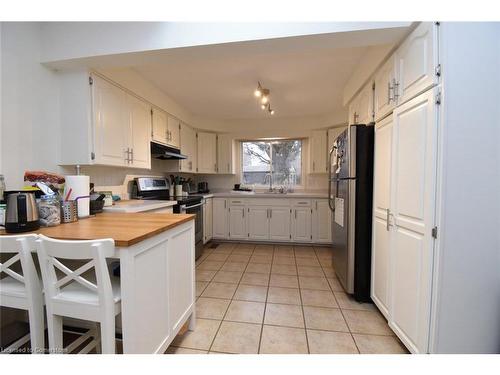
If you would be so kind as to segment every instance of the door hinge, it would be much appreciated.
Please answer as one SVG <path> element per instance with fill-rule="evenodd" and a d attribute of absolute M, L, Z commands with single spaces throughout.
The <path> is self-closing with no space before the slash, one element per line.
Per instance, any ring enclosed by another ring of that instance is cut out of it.
<path fill-rule="evenodd" d="M 442 98 L 441 97 L 441 91 L 439 91 L 436 95 L 435 99 L 435 103 L 436 105 L 440 105 L 441 103 Z"/>
<path fill-rule="evenodd" d="M 310 237 L 312 241 L 313 236 L 312 238 L 312 235 Z"/>
<path fill-rule="evenodd" d="M 93 79 L 90 75 L 89 77 L 89 85 L 92 85 L 93 83 Z"/>
<path fill-rule="evenodd" d="M 150 111 L 151 115 L 153 115 L 153 111 L 152 107 Z"/>
<path fill-rule="evenodd" d="M 91 156 L 90 154 L 91 158 L 91 160 L 95 160 L 95 153 L 93 152 L 91 152 Z"/>
<path fill-rule="evenodd" d="M 290 240 L 292 237 L 291 233 L 289 236 Z"/>
<path fill-rule="evenodd" d="M 432 237 L 436 239 L 438 234 L 438 229 L 436 225 L 435 227 L 433 227 L 431 232 L 432 236 Z"/>
<path fill-rule="evenodd" d="M 435 75 L 438 77 L 442 76 L 441 75 L 441 64 L 438 64 L 435 68 Z"/>

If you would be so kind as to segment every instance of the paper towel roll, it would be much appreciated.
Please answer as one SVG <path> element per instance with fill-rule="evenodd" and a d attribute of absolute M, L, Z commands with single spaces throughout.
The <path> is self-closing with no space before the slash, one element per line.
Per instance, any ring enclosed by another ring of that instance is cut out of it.
<path fill-rule="evenodd" d="M 71 176 L 65 176 L 65 187 L 64 198 L 72 188 L 70 196 L 69 195 L 68 200 L 74 200 L 79 197 L 85 196 L 88 197 L 89 195 L 90 188 L 89 186 L 90 180 L 89 176 L 79 175 L 75 175 Z M 89 206 L 90 198 L 79 198 L 78 201 L 78 217 L 84 217 L 89 216 Z"/>

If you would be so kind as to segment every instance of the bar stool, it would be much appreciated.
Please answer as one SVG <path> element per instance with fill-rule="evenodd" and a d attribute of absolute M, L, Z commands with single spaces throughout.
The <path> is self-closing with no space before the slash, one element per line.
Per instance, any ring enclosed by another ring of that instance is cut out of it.
<path fill-rule="evenodd" d="M 24 336 L 3 350 L 3 352 L 10 352 L 17 349 L 26 342 L 31 341 L 32 353 L 44 353 L 44 323 L 43 296 L 40 281 L 33 260 L 31 251 L 35 249 L 35 241 L 37 236 L 33 234 L 27 235 L 0 236 L 0 254 L 15 254 L 4 263 L 0 263 L 0 274 L 6 274 L 6 276 L 0 280 L 0 306 L 28 310 L 30 333 Z M 11 268 L 16 262 L 20 262 L 22 275 Z"/>
<path fill-rule="evenodd" d="M 114 254 L 114 240 L 110 239 L 75 241 L 56 240 L 40 235 L 36 242 L 45 293 L 45 299 L 47 314 L 47 322 L 50 353 L 62 353 L 64 349 L 68 352 L 84 341 L 79 339 L 66 348 L 63 347 L 63 336 L 62 325 L 63 317 L 67 317 L 100 323 L 100 339 L 94 336 L 92 341 L 81 352 L 87 352 L 101 343 L 102 353 L 115 353 L 115 317 L 121 312 L 121 297 L 119 279 L 111 277 L 105 260 Z M 88 260 L 88 262 L 73 271 L 62 262 L 69 260 Z M 85 275 L 94 273 L 95 279 Z"/>

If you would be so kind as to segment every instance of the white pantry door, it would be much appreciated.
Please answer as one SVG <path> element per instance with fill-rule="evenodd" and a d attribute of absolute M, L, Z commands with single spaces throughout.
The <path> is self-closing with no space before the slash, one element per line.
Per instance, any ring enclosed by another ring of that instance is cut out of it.
<path fill-rule="evenodd" d="M 374 169 L 374 186 L 373 219 L 372 242 L 372 270 L 371 297 L 377 306 L 387 319 L 389 315 L 389 287 L 390 253 L 391 246 L 390 239 L 390 231 L 388 220 L 388 213 L 392 206 L 391 201 L 391 180 L 393 157 L 393 116 L 391 115 L 375 125 Z"/>
<path fill-rule="evenodd" d="M 394 167 L 394 214 L 393 242 L 391 289 L 391 318 L 389 323 L 399 337 L 413 353 L 426 353 L 428 348 L 430 321 L 430 310 L 434 240 L 432 233 L 435 216 L 436 163 L 438 124 L 438 111 L 435 102 L 437 88 L 426 92 L 398 107 L 394 111 L 395 162 Z"/>

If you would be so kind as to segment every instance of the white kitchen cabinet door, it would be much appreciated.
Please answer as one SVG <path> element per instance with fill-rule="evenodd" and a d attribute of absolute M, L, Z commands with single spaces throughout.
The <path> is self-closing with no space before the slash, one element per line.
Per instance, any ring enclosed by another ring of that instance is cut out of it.
<path fill-rule="evenodd" d="M 312 132 L 309 144 L 310 152 L 310 173 L 327 173 L 327 140 L 328 138 L 326 130 L 314 130 Z"/>
<path fill-rule="evenodd" d="M 216 133 L 197 132 L 197 155 L 198 159 L 197 168 L 199 173 L 204 173 L 211 174 L 216 173 L 217 169 L 217 146 Z"/>
<path fill-rule="evenodd" d="M 248 235 L 249 239 L 254 240 L 269 240 L 269 209 L 263 206 L 256 206 L 247 208 L 248 219 Z"/>
<path fill-rule="evenodd" d="M 313 202 L 313 242 L 318 243 L 332 243 L 332 212 L 330 209 L 327 199 L 319 199 L 314 201 Z"/>
<path fill-rule="evenodd" d="M 213 238 L 223 239 L 227 239 L 229 235 L 228 236 L 227 204 L 227 200 L 224 198 L 213 198 L 213 210 L 212 221 L 213 229 L 212 234 L 213 232 Z"/>
<path fill-rule="evenodd" d="M 390 294 L 389 289 L 389 278 L 391 251 L 390 235 L 388 223 L 389 216 L 388 213 L 392 206 L 391 198 L 392 194 L 392 184 L 391 180 L 393 159 L 393 116 L 391 115 L 375 124 L 374 168 L 374 177 L 372 245 L 372 272 L 371 295 L 372 299 L 385 317 L 389 320 L 389 298 Z"/>
<path fill-rule="evenodd" d="M 247 224 L 246 206 L 231 206 L 229 209 L 229 238 L 234 239 L 248 239 Z"/>
<path fill-rule="evenodd" d="M 353 100 L 349 107 L 349 124 L 367 124 L 373 121 L 373 84 L 370 80 L 363 88 L 359 93 Z"/>
<path fill-rule="evenodd" d="M 107 81 L 97 76 L 93 76 L 93 85 L 92 83 L 95 132 L 94 139 L 95 163 L 113 166 L 127 166 L 129 158 L 129 115 L 127 99 L 127 94 L 121 89 Z"/>
<path fill-rule="evenodd" d="M 439 75 L 435 73 L 438 65 L 438 26 L 431 22 L 423 22 L 410 34 L 396 52 L 396 63 L 398 90 L 398 104 L 402 104 L 436 84 L 438 83 Z"/>
<path fill-rule="evenodd" d="M 432 234 L 434 224 L 435 208 L 438 112 L 434 98 L 438 88 L 426 92 L 398 107 L 394 111 L 394 147 L 393 200 L 393 225 L 392 234 L 393 250 L 391 254 L 391 310 L 389 323 L 391 327 L 412 353 L 426 353 L 428 350 L 434 241 Z"/>
<path fill-rule="evenodd" d="M 312 220 L 312 209 L 304 207 L 293 208 L 292 227 L 292 240 L 300 242 L 311 242 L 312 240 L 311 226 Z"/>
<path fill-rule="evenodd" d="M 129 166 L 134 168 L 151 169 L 151 153 L 150 149 L 151 129 L 151 108 L 149 104 L 133 96 L 128 94 L 128 105 L 130 116 L 129 144 L 131 149 Z"/>
<path fill-rule="evenodd" d="M 269 210 L 270 219 L 269 223 L 269 237 L 271 240 L 282 241 L 290 241 L 291 237 L 291 213 L 289 207 L 271 207 Z"/>
<path fill-rule="evenodd" d="M 197 159 L 197 151 L 196 132 L 194 129 L 183 123 L 181 123 L 180 136 L 180 147 L 181 153 L 187 156 L 187 159 L 181 160 L 180 163 L 180 171 L 192 173 L 196 173 Z"/>
<path fill-rule="evenodd" d="M 234 142 L 231 136 L 223 134 L 219 134 L 221 135 L 217 135 L 217 172 L 220 174 L 234 174 L 233 149 L 233 144 Z"/>
<path fill-rule="evenodd" d="M 180 122 L 178 119 L 172 116 L 168 115 L 167 122 L 167 144 L 171 146 L 176 148 L 180 148 L 180 126 L 181 128 Z"/>
<path fill-rule="evenodd" d="M 213 199 L 211 198 L 206 198 L 205 203 L 203 207 L 203 224 L 204 228 L 203 241 L 204 244 L 211 240 L 212 239 L 213 227 Z"/>
<path fill-rule="evenodd" d="M 395 105 L 395 90 L 394 92 L 396 76 L 394 56 L 391 56 L 383 66 L 379 70 L 376 74 L 374 81 L 375 85 L 374 98 L 374 102 L 375 120 L 380 120 L 388 114 L 392 112 Z"/>
<path fill-rule="evenodd" d="M 167 144 L 167 113 L 157 108 L 152 108 L 152 140 L 163 144 Z"/>

